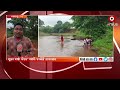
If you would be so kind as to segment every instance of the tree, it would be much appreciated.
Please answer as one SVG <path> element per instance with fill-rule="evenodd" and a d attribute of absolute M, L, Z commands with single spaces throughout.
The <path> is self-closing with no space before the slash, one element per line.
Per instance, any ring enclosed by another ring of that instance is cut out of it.
<path fill-rule="evenodd" d="M 62 21 L 58 20 L 60 21 L 57 21 L 58 26 L 59 25 L 62 25 Z"/>
<path fill-rule="evenodd" d="M 52 26 L 51 28 L 48 24 L 48 26 L 41 28 L 42 32 L 49 33 L 53 32 L 52 31 Z"/>
<path fill-rule="evenodd" d="M 77 30 L 78 28 L 78 30 L 83 32 L 87 35 L 89 35 L 93 37 L 94 40 L 95 38 L 95 40 L 99 38 L 103 38 L 101 37 L 105 34 L 109 27 L 107 26 L 108 20 L 108 16 L 73 16 L 71 19 L 73 20 L 73 24 Z"/>
<path fill-rule="evenodd" d="M 58 22 L 57 20 L 57 24 L 53 27 L 53 32 L 55 33 L 59 33 L 62 28 L 62 21 L 59 20 Z"/>
<path fill-rule="evenodd" d="M 40 28 L 43 24 L 44 26 L 44 23 L 40 18 L 39 21 L 39 26 Z"/>
<path fill-rule="evenodd" d="M 69 22 L 65 22 L 62 26 L 63 31 L 65 32 L 69 32 L 70 28 L 71 28 L 71 24 Z"/>
<path fill-rule="evenodd" d="M 28 33 L 28 35 L 31 35 L 31 38 L 34 39 L 38 39 L 38 16 L 28 16 L 28 24 L 27 24 L 29 31 L 29 33 L 27 31 L 26 34 Z"/>
<path fill-rule="evenodd" d="M 22 23 L 24 27 L 24 35 L 32 39 L 38 39 L 38 16 L 29 16 L 26 18 L 13 18 L 6 23 L 10 23 L 14 25 L 17 23 Z"/>

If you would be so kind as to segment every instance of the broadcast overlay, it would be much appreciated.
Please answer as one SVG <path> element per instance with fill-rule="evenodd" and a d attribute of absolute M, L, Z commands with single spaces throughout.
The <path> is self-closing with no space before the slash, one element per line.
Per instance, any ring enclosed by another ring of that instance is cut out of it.
<path fill-rule="evenodd" d="M 118 23 L 115 23 L 115 16 L 108 15 L 108 16 L 102 15 L 104 16 L 86 15 L 81 16 L 79 15 L 40 15 L 36 16 L 28 15 L 7 15 L 6 18 L 6 37 L 7 35 L 6 42 L 6 57 L 7 61 L 11 62 L 12 61 L 37 61 L 68 62 L 114 62 L 114 52 L 113 35 L 113 31 L 115 26 L 118 26 Z"/>
<path fill-rule="evenodd" d="M 27 79 L 85 79 L 90 78 L 94 79 L 98 78 L 120 78 L 119 62 L 120 46 L 120 19 L 119 15 L 108 14 L 104 14 L 104 12 L 97 14 L 86 11 L 87 12 L 67 12 L 63 14 L 58 13 L 58 14 L 54 11 L 49 11 L 43 12 L 42 10 L 40 15 L 38 11 L 24 11 L 26 12 L 18 11 L 11 11 L 2 13 L 1 10 L 0 19 L 0 57 L 0 78 L 14 79 L 18 79 L 22 78 Z"/>

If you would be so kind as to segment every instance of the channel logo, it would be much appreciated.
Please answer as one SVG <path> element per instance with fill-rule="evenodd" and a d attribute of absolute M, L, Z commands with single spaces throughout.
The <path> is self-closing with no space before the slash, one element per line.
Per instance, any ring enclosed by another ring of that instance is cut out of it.
<path fill-rule="evenodd" d="M 109 16 L 108 19 L 108 21 L 112 23 L 113 22 L 115 22 L 115 16 Z"/>

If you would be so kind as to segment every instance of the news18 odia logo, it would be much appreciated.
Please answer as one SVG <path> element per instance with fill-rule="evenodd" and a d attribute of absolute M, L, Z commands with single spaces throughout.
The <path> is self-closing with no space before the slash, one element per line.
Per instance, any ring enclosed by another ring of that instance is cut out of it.
<path fill-rule="evenodd" d="M 118 23 L 115 23 L 116 19 L 116 17 L 114 16 L 109 16 L 108 19 L 109 23 L 106 25 L 111 26 L 118 26 Z"/>

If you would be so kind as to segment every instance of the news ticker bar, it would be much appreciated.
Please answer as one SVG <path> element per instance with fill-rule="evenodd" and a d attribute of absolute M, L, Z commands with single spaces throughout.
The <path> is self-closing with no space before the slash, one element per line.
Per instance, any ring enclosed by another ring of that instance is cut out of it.
<path fill-rule="evenodd" d="M 112 57 L 9 57 L 8 59 L 7 57 L 7 61 L 11 62 L 12 61 L 45 61 L 58 62 L 113 62 L 114 60 L 114 58 Z"/>

